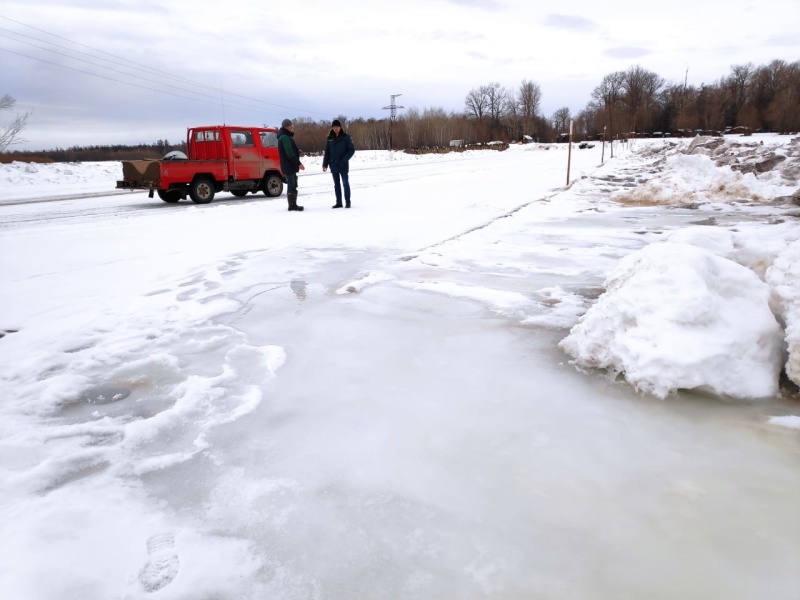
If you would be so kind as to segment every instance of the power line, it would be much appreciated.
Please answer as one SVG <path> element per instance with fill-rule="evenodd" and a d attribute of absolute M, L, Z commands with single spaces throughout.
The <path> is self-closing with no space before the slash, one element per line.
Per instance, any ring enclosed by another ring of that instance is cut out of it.
<path fill-rule="evenodd" d="M 111 57 L 116 60 L 111 60 L 100 57 L 94 57 L 123 67 L 118 61 L 123 61 L 137 67 L 141 70 L 149 71 L 160 76 L 198 86 L 219 92 L 223 91 L 203 83 L 195 81 L 163 71 L 135 61 L 106 52 L 41 29 L 1 15 L 2 18 L 45 34 L 68 42 L 71 44 L 85 48 L 97 53 Z M 237 94 L 231 92 L 230 95 L 236 96 L 257 102 L 283 108 L 288 108 L 294 110 L 302 110 L 295 107 L 285 106 L 260 100 Z M 43 43 L 52 45 L 66 49 L 72 52 L 79 52 L 50 42 L 15 32 L 12 32 L 16 35 L 27 37 Z M 82 54 L 91 55 L 81 52 Z"/>
<path fill-rule="evenodd" d="M 34 44 L 24 40 L 1 36 L 19 43 L 27 44 L 44 51 L 53 53 L 59 56 L 118 73 L 127 77 L 171 88 L 185 94 L 194 94 L 201 97 L 193 97 L 175 93 L 126 80 L 119 79 L 51 61 L 5 48 L 0 49 L 10 53 L 61 68 L 143 89 L 194 101 L 220 106 L 224 109 L 226 104 L 236 109 L 262 112 L 267 106 L 323 116 L 323 113 L 275 103 L 242 95 L 231 91 L 218 88 L 169 73 L 89 46 L 25 23 L 0 15 L 0 18 L 59 39 L 99 54 L 111 57 L 97 56 L 45 40 L 3 28 L 0 29 L 19 37 L 23 37 L 76 54 L 80 54 L 98 60 L 110 63 L 114 67 L 96 63 L 83 58 Z M 262 106 L 254 106 L 241 101 L 217 100 L 212 95 L 199 92 L 196 88 L 202 88 L 217 93 L 255 103 Z M 113 67 L 141 72 L 171 80 L 176 83 L 166 83 Z M 205 101 L 202 97 L 210 99 Z"/>
<path fill-rule="evenodd" d="M 89 60 L 67 55 L 52 49 L 44 47 L 22 40 L 17 40 L 22 43 L 30 45 L 43 51 L 53 53 L 61 57 L 73 59 L 86 64 L 111 71 L 123 75 L 130 76 L 131 73 L 109 66 L 100 64 Z M 57 63 L 10 50 L 0 48 L 0 49 L 49 64 L 78 71 L 78 72 L 103 78 L 121 83 L 130 83 L 125 81 L 109 77 L 104 77 L 98 74 Z M 133 75 L 133 77 L 152 83 L 209 98 L 213 98 L 216 96 L 193 90 L 188 90 L 182 87 L 152 79 L 138 75 Z M 216 92 L 221 91 L 209 86 L 203 86 Z M 91 57 L 97 58 L 85 53 L 81 53 Z M 154 89 L 145 87 L 142 89 Z"/>
<path fill-rule="evenodd" d="M 103 75 L 86 71 L 73 67 L 67 65 L 63 65 L 50 61 L 3 48 L 0 48 L 0 51 L 8 52 L 20 56 L 41 62 L 88 75 L 143 89 L 177 97 L 202 102 L 209 104 L 219 105 L 219 102 L 213 102 L 205 101 L 199 98 L 194 98 L 173 93 L 157 88 L 153 88 L 117 79 Z"/>
<path fill-rule="evenodd" d="M 30 39 L 45 44 L 66 50 L 71 53 L 80 54 L 121 66 L 144 72 L 161 76 L 171 79 L 205 87 L 216 91 L 216 89 L 206 84 L 192 82 L 185 78 L 167 73 L 143 64 L 132 61 L 123 57 L 119 57 L 99 50 L 93 49 L 81 43 L 75 42 L 54 34 L 47 34 L 71 43 L 91 50 L 94 52 L 107 55 L 117 59 L 113 61 L 102 57 L 70 48 L 66 46 L 43 40 L 21 33 L 4 28 L 0 28 L 0 31 L 4 31 L 16 36 Z M 84 60 L 77 57 L 62 54 L 60 55 L 79 60 Z M 129 67 L 117 61 L 123 61 L 130 64 L 134 67 Z M 50 52 L 56 51 L 39 46 L 35 46 Z M 41 29 L 25 25 L 28 27 L 44 33 Z M 35 45 L 23 40 L 16 40 L 31 45 Z M 24 24 L 14 21 L 15 23 Z M 2 17 L 9 20 L 14 20 Z"/>

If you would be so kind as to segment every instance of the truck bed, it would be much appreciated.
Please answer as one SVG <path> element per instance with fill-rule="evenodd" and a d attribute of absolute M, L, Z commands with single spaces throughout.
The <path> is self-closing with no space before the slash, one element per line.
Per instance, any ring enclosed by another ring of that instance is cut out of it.
<path fill-rule="evenodd" d="M 163 189 L 173 184 L 189 184 L 197 174 L 207 174 L 217 181 L 226 181 L 228 177 L 228 166 L 226 160 L 175 160 L 169 161 L 153 159 L 134 160 L 122 161 L 123 181 L 117 181 L 116 188 L 131 189 Z"/>
<path fill-rule="evenodd" d="M 131 187 L 148 187 L 152 184 L 159 181 L 160 167 L 161 161 L 152 159 L 144 159 L 142 160 L 131 160 L 122 162 L 123 174 L 123 182 L 131 184 Z"/>

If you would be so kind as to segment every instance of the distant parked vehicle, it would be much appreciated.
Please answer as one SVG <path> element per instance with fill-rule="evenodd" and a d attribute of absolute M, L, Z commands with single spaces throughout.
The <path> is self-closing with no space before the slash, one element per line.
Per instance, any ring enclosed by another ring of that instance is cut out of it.
<path fill-rule="evenodd" d="M 122 161 L 123 179 L 116 182 L 116 189 L 147 189 L 151 199 L 156 192 L 164 202 L 175 203 L 189 196 L 196 204 L 206 204 L 212 201 L 216 192 L 226 191 L 238 197 L 261 191 L 268 197 L 279 197 L 283 190 L 284 178 L 280 168 L 277 139 L 278 129 L 270 128 L 217 125 L 191 128 L 187 130 L 187 155 L 171 152 L 160 160 L 138 160 Z"/>
<path fill-rule="evenodd" d="M 579 144 L 579 149 L 593 148 L 594 146 L 594 144 L 584 141 Z"/>

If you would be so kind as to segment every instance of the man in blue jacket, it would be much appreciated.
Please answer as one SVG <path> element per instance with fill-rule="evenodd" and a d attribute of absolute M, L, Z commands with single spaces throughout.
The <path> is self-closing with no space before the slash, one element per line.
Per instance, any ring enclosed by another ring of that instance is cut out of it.
<path fill-rule="evenodd" d="M 298 194 L 297 189 L 298 184 L 297 173 L 305 168 L 301 162 L 298 149 L 293 139 L 294 134 L 292 121 L 288 119 L 284 119 L 281 126 L 278 137 L 278 142 L 281 170 L 286 179 L 288 188 L 287 192 L 288 206 L 288 211 L 303 211 L 305 207 L 297 205 L 297 198 Z"/>
<path fill-rule="evenodd" d="M 332 128 L 328 136 L 325 148 L 323 162 L 323 172 L 326 172 L 329 165 L 333 176 L 336 199 L 336 204 L 331 207 L 335 209 L 342 207 L 342 185 L 344 189 L 345 208 L 351 208 L 351 192 L 349 182 L 349 161 L 355 153 L 355 148 L 349 135 L 345 133 L 339 120 L 335 119 L 332 123 Z"/>

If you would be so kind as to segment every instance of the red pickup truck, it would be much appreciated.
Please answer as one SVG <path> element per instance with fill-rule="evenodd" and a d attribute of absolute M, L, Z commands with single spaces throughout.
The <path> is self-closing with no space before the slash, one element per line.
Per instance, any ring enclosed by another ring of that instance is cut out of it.
<path fill-rule="evenodd" d="M 161 160 L 131 160 L 122 162 L 123 179 L 115 184 L 118 189 L 148 189 L 151 199 L 156 192 L 164 202 L 175 203 L 189 196 L 193 202 L 200 204 L 211 203 L 216 192 L 226 191 L 240 197 L 261 191 L 268 197 L 279 197 L 283 190 L 284 177 L 280 169 L 277 138 L 278 130 L 274 128 L 248 127 L 218 125 L 189 128 L 187 132 L 187 156 L 179 152 L 170 153 Z"/>

